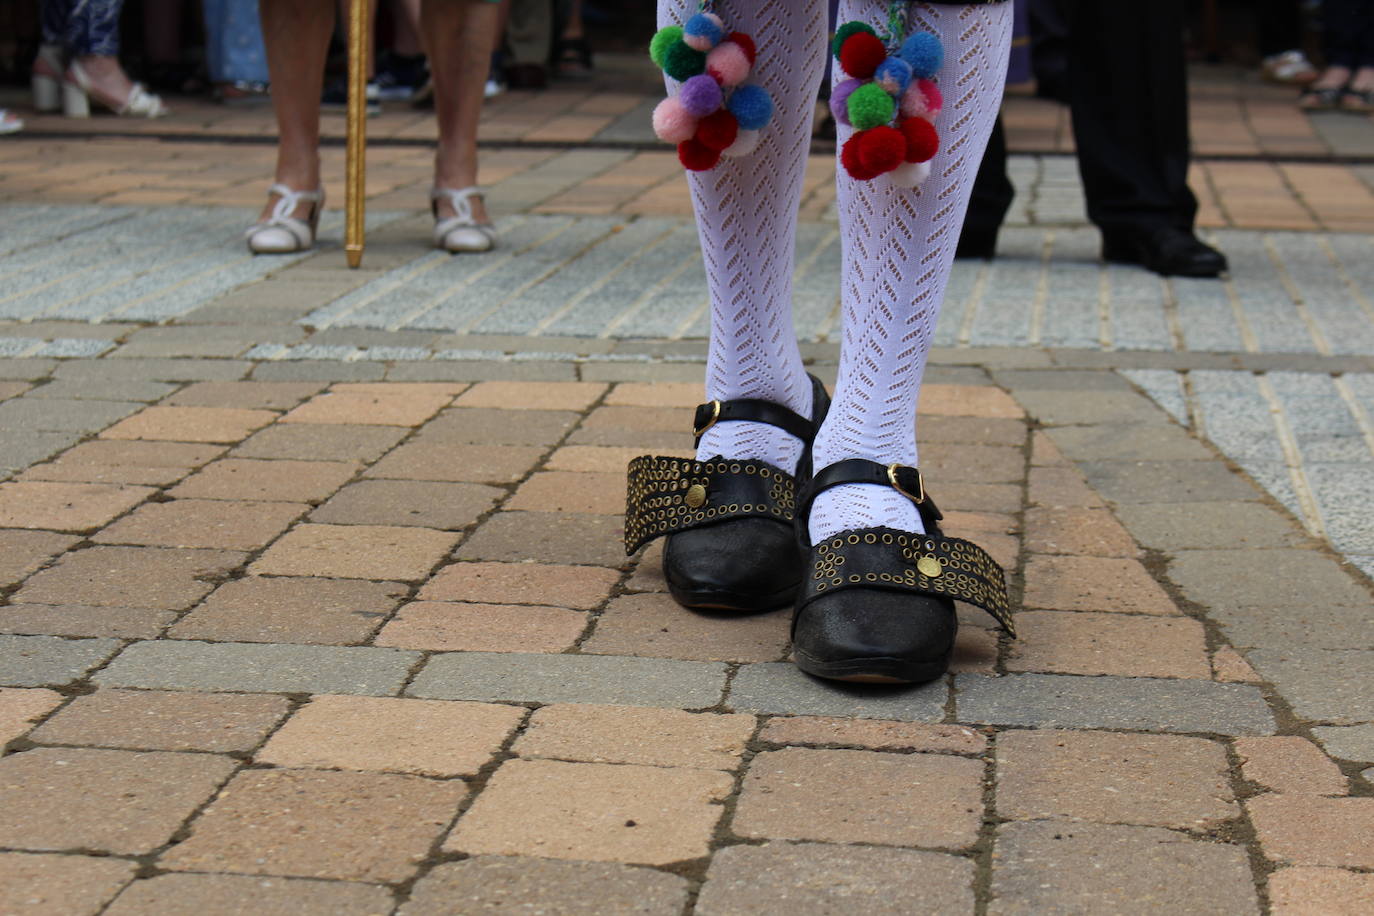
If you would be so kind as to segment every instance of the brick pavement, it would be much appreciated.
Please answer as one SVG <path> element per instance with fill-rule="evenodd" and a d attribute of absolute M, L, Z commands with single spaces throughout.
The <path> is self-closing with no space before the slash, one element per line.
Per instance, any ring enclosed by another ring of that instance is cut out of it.
<path fill-rule="evenodd" d="M 1013 643 L 968 612 L 950 677 L 915 689 L 867 688 L 811 682 L 788 663 L 786 611 L 733 620 L 684 612 L 667 597 L 655 546 L 627 560 L 618 548 L 624 459 L 645 450 L 687 453 L 691 407 L 700 398 L 701 340 L 405 329 L 320 326 L 302 320 L 374 283 L 473 264 L 426 254 L 415 199 L 425 168 L 419 149 L 390 148 L 412 159 L 383 182 L 366 269 L 347 273 L 335 249 L 182 290 L 175 315 L 13 315 L 0 334 L 0 912 L 438 914 L 526 908 L 558 913 L 1091 912 L 1365 913 L 1374 902 L 1373 606 L 1358 507 L 1373 350 L 1226 344 L 1213 325 L 1176 313 L 1196 344 L 1151 351 L 1047 339 L 942 340 L 919 407 L 922 462 L 957 534 L 975 538 L 1007 566 L 1023 635 Z M 62 239 L 114 220 L 233 227 L 261 191 L 261 147 L 221 174 L 195 143 L 39 138 L 0 148 L 7 165 L 42 151 L 122 173 L 141 160 L 152 174 L 91 206 L 51 181 L 3 191 L 52 229 L 51 264 L 62 265 Z M 510 150 L 501 192 L 514 222 L 637 213 L 684 232 L 681 181 L 659 154 L 588 148 Z M 1336 228 L 1345 164 L 1269 163 L 1284 192 L 1234 172 L 1213 213 L 1268 229 L 1264 200 L 1304 200 L 1305 230 Z M 1211 143 L 1296 155 L 1341 152 L 1316 120 L 1303 135 L 1266 90 L 1202 86 L 1217 99 Z M 1026 202 L 1018 232 L 1081 237 L 1061 159 L 1017 159 Z M 635 105 L 582 92 L 583 110 L 551 121 L 547 100 L 510 98 L 513 137 L 627 130 Z M 1233 315 L 1273 305 L 1275 287 L 1301 308 L 1327 290 L 1296 266 L 1297 287 L 1238 280 Z M 1055 268 L 1064 297 L 1142 288 L 1138 272 L 1082 270 Z M 1360 233 L 1236 233 L 1227 240 L 1337 245 L 1361 282 Z M 803 237 L 826 240 L 828 163 L 813 164 Z M 159 201 L 139 197 L 172 168 L 207 173 Z M 805 345 L 813 369 L 833 381 L 835 348 L 821 336 Z M 1182 285 L 1177 305 L 1200 303 L 1216 288 Z M 624 293 L 599 289 L 576 300 L 583 310 Z M 5 225 L 0 249 L 19 251 L 26 236 Z M 1055 111 L 1030 102 L 1019 131 Z M 1247 128 L 1227 134 L 1225 112 L 1246 112 Z M 1304 326 L 1319 328 L 1336 313 L 1313 308 Z"/>

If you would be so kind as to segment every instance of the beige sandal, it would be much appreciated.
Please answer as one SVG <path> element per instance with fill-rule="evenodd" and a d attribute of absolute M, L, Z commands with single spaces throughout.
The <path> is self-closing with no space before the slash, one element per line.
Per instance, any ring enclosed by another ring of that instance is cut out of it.
<path fill-rule="evenodd" d="M 485 252 L 495 247 L 496 237 L 494 226 L 489 223 L 478 223 L 473 215 L 471 197 L 482 195 L 482 188 L 475 186 L 461 189 L 433 188 L 431 192 L 431 209 L 435 216 L 434 241 L 436 246 L 451 252 Z M 438 202 L 447 199 L 456 215 L 442 220 L 438 218 Z"/>
<path fill-rule="evenodd" d="M 324 192 L 322 188 L 315 191 L 296 191 L 282 184 L 273 184 L 268 193 L 280 196 L 270 217 L 253 225 L 244 233 L 249 249 L 255 253 L 289 253 L 306 250 L 313 247 L 317 225 L 324 202 Z M 306 221 L 292 215 L 302 202 L 314 204 Z"/>

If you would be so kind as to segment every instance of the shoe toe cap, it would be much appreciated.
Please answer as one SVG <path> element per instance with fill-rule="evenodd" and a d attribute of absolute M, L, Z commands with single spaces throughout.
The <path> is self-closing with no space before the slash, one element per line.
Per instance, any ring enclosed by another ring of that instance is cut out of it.
<path fill-rule="evenodd" d="M 714 525 L 677 532 L 667 538 L 663 564 L 665 577 L 674 589 L 701 595 L 718 594 L 723 598 L 734 597 L 740 602 L 751 603 L 797 587 L 802 575 L 800 551 L 790 526 L 764 518 L 738 518 Z M 785 597 L 778 604 L 791 600 Z"/>

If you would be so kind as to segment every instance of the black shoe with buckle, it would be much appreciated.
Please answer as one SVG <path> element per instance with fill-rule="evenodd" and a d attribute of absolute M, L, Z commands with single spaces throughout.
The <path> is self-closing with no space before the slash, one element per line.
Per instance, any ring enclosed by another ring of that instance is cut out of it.
<path fill-rule="evenodd" d="M 809 478 L 812 441 L 830 404 L 820 380 L 811 377 L 813 392 L 812 418 L 808 419 L 776 403 L 755 399 L 707 402 L 697 408 L 694 430 L 697 441 L 716 422 L 743 421 L 763 423 L 785 430 L 806 444 L 795 475 L 763 461 L 717 457 L 705 461 L 669 457 L 641 456 L 629 462 L 625 538 L 627 556 L 652 539 L 667 535 L 662 568 L 671 594 L 678 603 L 690 608 L 743 612 L 762 611 L 794 602 L 805 572 L 793 529 L 798 486 Z"/>
<path fill-rule="evenodd" d="M 793 655 L 798 668 L 814 676 L 836 680 L 881 683 L 909 683 L 933 680 L 946 673 L 957 633 L 956 599 L 987 609 L 1009 635 L 1014 635 L 1003 570 L 985 551 L 970 542 L 941 535 L 938 523 L 943 517 L 925 490 L 919 469 L 897 465 L 886 466 L 863 459 L 848 459 L 819 470 L 805 492 L 797 513 L 803 537 L 810 505 L 821 491 L 843 484 L 870 484 L 890 486 L 913 502 L 927 531 L 923 534 L 882 527 L 842 531 L 810 547 L 808 578 L 797 604 L 792 627 Z"/>

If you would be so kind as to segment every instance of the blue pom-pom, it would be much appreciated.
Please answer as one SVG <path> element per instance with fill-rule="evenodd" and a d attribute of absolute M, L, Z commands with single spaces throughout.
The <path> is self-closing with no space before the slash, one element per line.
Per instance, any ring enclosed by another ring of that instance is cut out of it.
<path fill-rule="evenodd" d="M 771 97 L 765 89 L 756 85 L 745 85 L 737 88 L 732 94 L 727 104 L 727 108 L 737 119 L 741 130 L 757 130 L 767 125 L 772 118 L 774 107 Z"/>
<path fill-rule="evenodd" d="M 719 17 L 710 13 L 697 13 L 688 19 L 684 26 L 684 41 L 690 46 L 697 50 L 705 52 L 716 46 L 723 38 L 725 33 L 723 24 Z"/>
<path fill-rule="evenodd" d="M 911 65 L 899 57 L 888 57 L 876 70 L 873 78 L 885 91 L 894 96 L 900 96 L 908 87 L 913 79 L 913 69 Z"/>
<path fill-rule="evenodd" d="M 916 78 L 933 78 L 943 63 L 943 48 L 937 36 L 928 32 L 917 32 L 906 39 L 897 55 L 910 65 Z"/>

